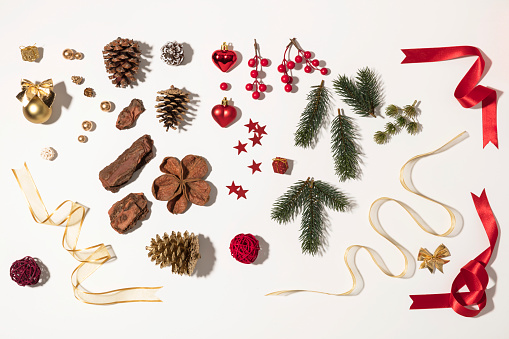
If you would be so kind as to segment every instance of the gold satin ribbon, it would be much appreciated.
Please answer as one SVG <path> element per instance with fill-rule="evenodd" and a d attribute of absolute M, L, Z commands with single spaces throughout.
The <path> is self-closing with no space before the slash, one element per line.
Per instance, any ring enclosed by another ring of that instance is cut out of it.
<path fill-rule="evenodd" d="M 350 295 L 354 292 L 357 292 L 357 280 L 363 281 L 355 262 L 355 256 L 358 250 L 365 249 L 371 257 L 376 266 L 385 274 L 390 277 L 397 278 L 401 278 L 407 276 L 409 263 L 408 257 L 413 257 L 406 249 L 393 239 L 384 231 L 378 218 L 378 212 L 381 206 L 387 202 L 393 201 L 402 207 L 412 218 L 422 230 L 429 234 L 441 237 L 445 237 L 451 234 L 454 230 L 456 223 L 456 218 L 453 211 L 447 206 L 418 192 L 412 183 L 411 179 L 405 181 L 406 169 L 411 168 L 421 158 L 440 153 L 448 149 L 468 135 L 467 132 L 463 132 L 442 146 L 430 152 L 415 156 L 406 162 L 402 167 L 400 171 L 400 182 L 406 190 L 416 195 L 441 206 L 447 211 L 450 217 L 450 226 L 444 233 L 438 233 L 425 224 L 425 223 L 413 210 L 404 203 L 392 198 L 386 197 L 382 197 L 374 201 L 371 206 L 369 212 L 369 221 L 372 228 L 381 236 L 397 248 L 404 258 L 404 269 L 398 274 L 392 274 L 376 251 L 366 246 L 360 245 L 352 245 L 347 248 L 344 255 L 344 260 L 352 279 L 352 287 L 346 292 L 340 294 L 308 290 L 284 290 L 270 293 L 266 295 L 277 295 L 294 293 L 299 292 L 309 292 L 337 296 Z"/>
<path fill-rule="evenodd" d="M 59 226 L 65 223 L 65 229 L 61 245 L 81 264 L 72 272 L 71 279 L 75 297 L 85 303 L 99 305 L 103 305 L 132 302 L 162 302 L 154 295 L 161 287 L 138 287 L 118 289 L 99 293 L 88 292 L 83 288 L 82 283 L 102 265 L 109 260 L 112 256 L 105 245 L 101 244 L 77 250 L 77 243 L 86 213 L 85 207 L 78 203 L 67 200 L 62 203 L 50 214 L 48 213 L 33 179 L 25 162 L 24 168 L 12 170 L 27 202 L 31 214 L 36 223 L 54 226 Z"/>
<path fill-rule="evenodd" d="M 53 91 L 53 83 L 52 79 L 46 80 L 38 84 L 35 84 L 28 80 L 22 78 L 21 83 L 21 92 L 17 94 L 16 98 L 26 106 L 34 96 L 38 96 L 46 105 L 46 106 L 51 107 L 53 103 L 55 97 L 55 93 Z"/>

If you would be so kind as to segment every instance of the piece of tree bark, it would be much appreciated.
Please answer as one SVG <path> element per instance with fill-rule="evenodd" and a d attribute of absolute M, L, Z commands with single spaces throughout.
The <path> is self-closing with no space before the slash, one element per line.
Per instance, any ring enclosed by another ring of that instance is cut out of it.
<path fill-rule="evenodd" d="M 116 124 L 117 129 L 121 130 L 131 128 L 135 123 L 138 118 L 145 110 L 143 103 L 140 99 L 132 99 L 131 103 L 120 112 L 117 119 Z"/>
<path fill-rule="evenodd" d="M 144 135 L 138 139 L 116 159 L 116 160 L 99 172 L 99 178 L 104 188 L 109 191 L 116 192 L 129 181 L 134 173 L 147 163 L 154 157 L 153 147 L 153 141 L 149 135 Z"/>
<path fill-rule="evenodd" d="M 120 234 L 124 234 L 136 225 L 137 222 L 145 217 L 149 212 L 146 198 L 143 193 L 131 193 L 114 204 L 108 211 L 112 228 Z"/>

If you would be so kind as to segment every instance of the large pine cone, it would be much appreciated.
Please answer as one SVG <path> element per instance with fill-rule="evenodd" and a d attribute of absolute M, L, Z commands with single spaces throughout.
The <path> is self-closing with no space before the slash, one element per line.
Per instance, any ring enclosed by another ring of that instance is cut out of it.
<path fill-rule="evenodd" d="M 170 237 L 165 231 L 163 238 L 156 234 L 156 239 L 152 238 L 150 246 L 145 247 L 149 252 L 148 254 L 149 258 L 162 268 L 168 266 L 172 265 L 172 273 L 182 275 L 182 274 L 191 275 L 195 268 L 198 260 L 201 256 L 199 252 L 199 242 L 198 237 L 193 233 L 189 234 L 186 230 L 183 237 L 179 231 L 177 234 L 173 231 Z"/>
<path fill-rule="evenodd" d="M 189 102 L 188 93 L 176 88 L 172 85 L 169 89 L 157 92 L 157 93 L 161 95 L 156 97 L 157 105 L 155 106 L 157 114 L 156 116 L 163 124 L 167 132 L 171 127 L 174 131 L 183 119 L 182 115 L 186 113 L 188 109 L 187 104 Z"/>
<path fill-rule="evenodd" d="M 112 75 L 108 76 L 116 86 L 124 88 L 136 80 L 134 76 L 139 69 L 141 51 L 137 42 L 129 39 L 123 39 L 119 37 L 105 46 L 103 52 L 103 56 L 107 72 Z"/>

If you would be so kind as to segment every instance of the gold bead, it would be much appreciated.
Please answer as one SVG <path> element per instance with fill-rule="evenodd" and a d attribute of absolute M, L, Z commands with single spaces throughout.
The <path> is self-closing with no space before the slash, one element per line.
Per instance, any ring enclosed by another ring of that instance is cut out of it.
<path fill-rule="evenodd" d="M 91 130 L 93 126 L 93 122 L 89 121 L 84 121 L 83 120 L 82 125 L 83 130 L 88 131 L 90 131 Z"/>
<path fill-rule="evenodd" d="M 79 52 L 75 52 L 74 54 L 74 58 L 78 60 L 84 59 L 83 58 L 83 53 Z"/>
<path fill-rule="evenodd" d="M 88 97 L 94 97 L 95 95 L 95 93 L 93 89 L 91 88 L 86 88 L 84 91 L 84 95 Z"/>
<path fill-rule="evenodd" d="M 73 50 L 71 49 L 65 49 L 63 52 L 63 57 L 68 60 L 73 60 L 74 58 L 74 54 L 75 54 Z"/>
<path fill-rule="evenodd" d="M 86 143 L 88 139 L 86 136 L 82 135 L 81 134 L 78 138 L 78 141 L 81 143 Z"/>
<path fill-rule="evenodd" d="M 111 103 L 108 101 L 104 101 L 102 102 L 101 102 L 100 106 L 101 110 L 105 112 L 109 112 L 111 109 Z"/>

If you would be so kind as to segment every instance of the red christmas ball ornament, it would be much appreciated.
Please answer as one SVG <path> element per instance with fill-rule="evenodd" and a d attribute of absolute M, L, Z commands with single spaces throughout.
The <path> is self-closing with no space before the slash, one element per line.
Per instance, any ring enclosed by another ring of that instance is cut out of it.
<path fill-rule="evenodd" d="M 277 70 L 281 73 L 285 72 L 286 69 L 284 65 L 282 64 L 278 65 L 278 66 Z"/>
<path fill-rule="evenodd" d="M 228 84 L 224 82 L 223 81 L 220 85 L 220 89 L 223 90 L 227 90 L 228 88 Z"/>
<path fill-rule="evenodd" d="M 250 76 L 253 78 L 257 78 L 258 76 L 258 72 L 257 70 L 253 70 L 250 72 Z"/>
<path fill-rule="evenodd" d="M 37 284 L 39 280 L 41 273 L 40 268 L 35 260 L 31 256 L 27 256 L 24 258 L 16 261 L 11 265 L 10 270 L 10 275 L 12 280 L 16 282 L 20 286 L 28 286 Z"/>
<path fill-rule="evenodd" d="M 281 75 L 281 81 L 284 83 L 288 83 L 290 81 L 290 77 L 286 74 L 285 73 L 282 77 Z"/>
<path fill-rule="evenodd" d="M 268 65 L 269 61 L 267 60 L 269 59 L 261 59 L 261 60 L 260 62 L 263 67 L 269 66 Z"/>
<path fill-rule="evenodd" d="M 287 64 L 288 69 L 294 69 L 295 67 L 295 63 L 292 61 L 288 61 Z"/>
<path fill-rule="evenodd" d="M 294 60 L 295 60 L 295 63 L 300 63 L 304 60 L 303 59 L 300 55 L 297 55 Z"/>
<path fill-rule="evenodd" d="M 274 173 L 285 174 L 288 168 L 288 163 L 287 159 L 281 157 L 277 157 L 273 159 L 272 165 Z"/>
<path fill-rule="evenodd" d="M 328 73 L 328 69 L 326 68 L 322 68 L 320 71 L 321 74 L 323 75 L 327 75 Z"/>
<path fill-rule="evenodd" d="M 310 66 L 306 66 L 305 68 L 304 66 L 304 71 L 307 73 L 311 73 L 312 69 Z"/>
<path fill-rule="evenodd" d="M 260 98 L 260 92 L 256 91 L 252 93 L 252 98 L 255 99 L 255 100 Z"/>
<path fill-rule="evenodd" d="M 223 72 L 226 72 L 232 68 L 235 64 L 237 60 L 237 56 L 235 52 L 231 50 L 228 50 L 228 46 L 224 41 L 220 50 L 213 51 L 212 58 L 213 63 Z"/>
<path fill-rule="evenodd" d="M 267 90 L 267 86 L 264 84 L 260 84 L 259 87 L 259 91 L 261 92 L 265 92 Z"/>
<path fill-rule="evenodd" d="M 319 65 L 319 60 L 315 59 L 314 58 L 311 62 L 313 66 L 318 67 Z"/>
<path fill-rule="evenodd" d="M 285 84 L 284 90 L 287 92 L 291 92 L 293 88 L 292 89 L 292 85 L 288 84 L 286 86 Z"/>
<path fill-rule="evenodd" d="M 256 259 L 258 255 L 260 249 L 259 245 L 259 241 L 251 234 L 238 234 L 231 240 L 230 247 L 230 251 L 233 258 L 240 262 L 245 264 L 249 264 L 253 263 Z"/>
<path fill-rule="evenodd" d="M 249 67 L 254 67 L 256 63 L 254 59 L 249 59 L 248 64 Z"/>
<path fill-rule="evenodd" d="M 253 85 L 251 83 L 247 83 L 245 87 L 247 91 L 252 91 L 253 89 Z"/>
<path fill-rule="evenodd" d="M 311 58 L 311 52 L 307 51 L 304 52 L 304 57 L 307 59 Z"/>
<path fill-rule="evenodd" d="M 228 101 L 226 97 L 222 100 L 222 104 L 214 106 L 211 113 L 213 118 L 221 127 L 225 128 L 234 121 L 237 115 L 237 111 L 236 111 L 235 107 L 228 105 Z"/>

